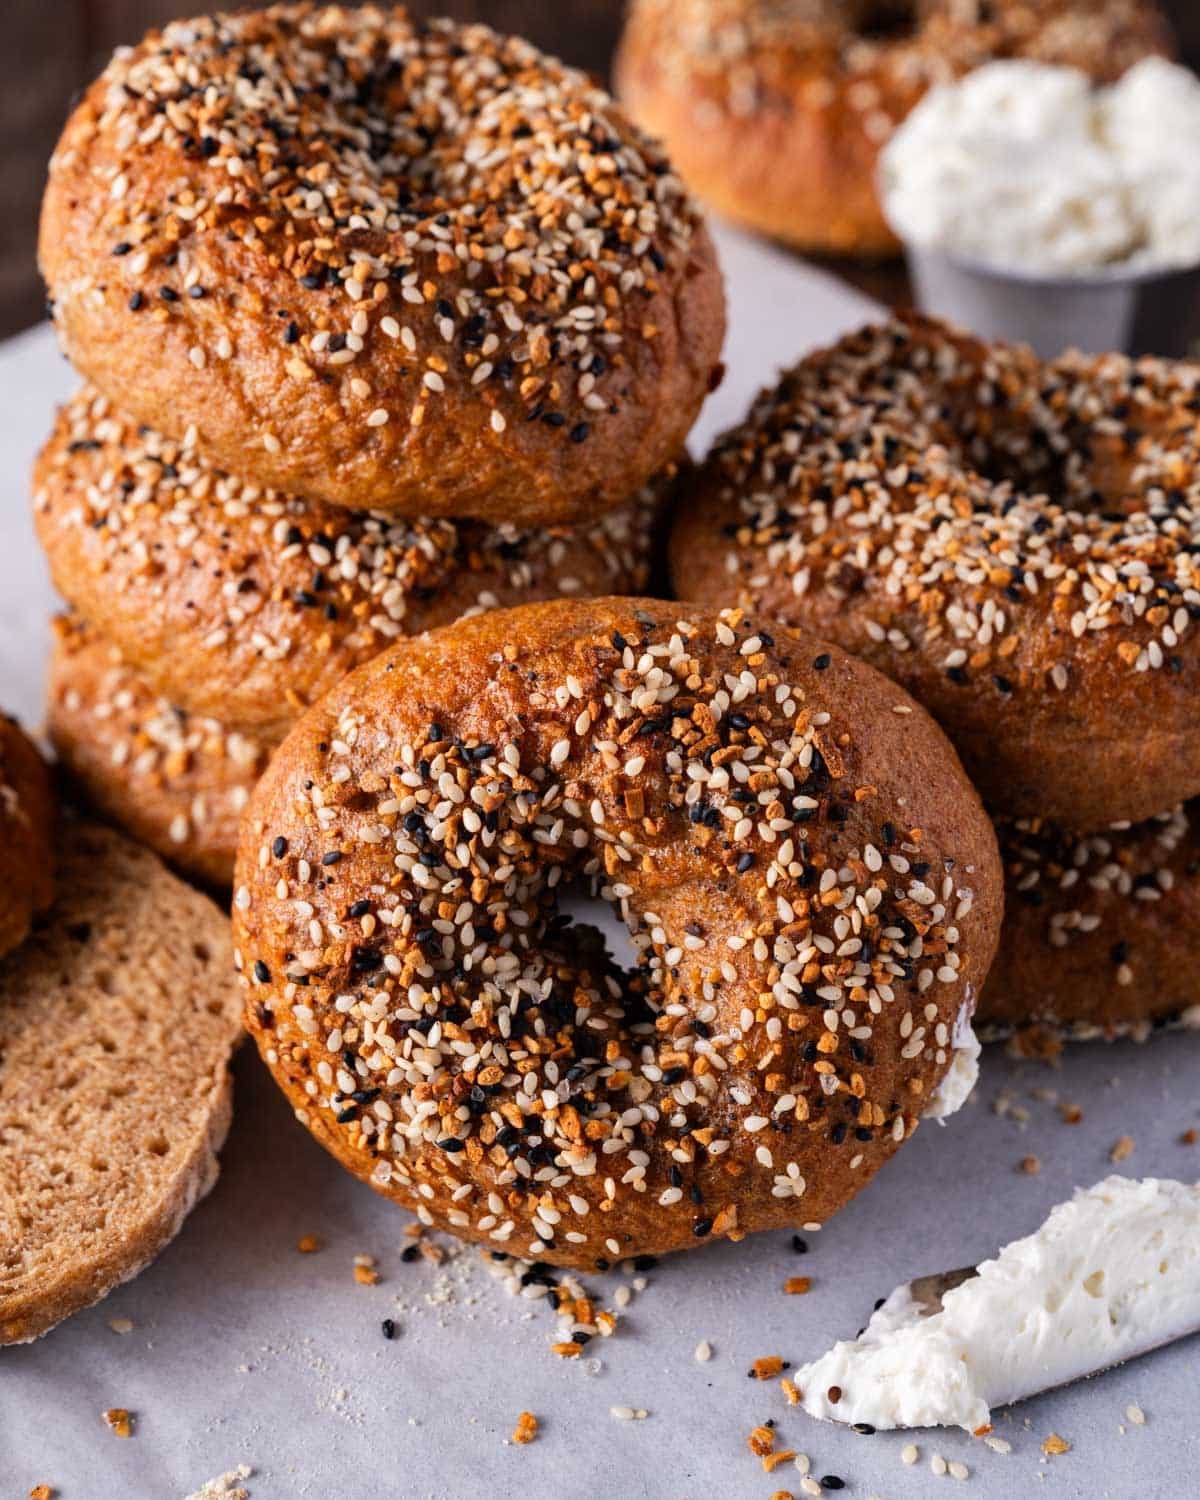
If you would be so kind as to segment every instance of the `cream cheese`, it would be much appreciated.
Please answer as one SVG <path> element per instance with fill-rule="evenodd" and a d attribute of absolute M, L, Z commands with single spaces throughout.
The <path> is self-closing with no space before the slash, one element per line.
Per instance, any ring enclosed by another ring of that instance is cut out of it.
<path fill-rule="evenodd" d="M 1200 1327 L 1200 1188 L 1169 1180 L 1110 1177 L 1057 1206 L 1035 1233 L 1009 1244 L 942 1299 L 942 1310 L 929 1316 L 914 1299 L 908 1283 L 895 1289 L 856 1340 L 841 1342 L 795 1374 L 806 1411 L 821 1419 L 868 1423 L 878 1429 L 958 1425 L 972 1432 L 989 1421 L 990 1410 L 1106 1368 Z"/>
<path fill-rule="evenodd" d="M 1137 63 L 1115 84 L 1098 88 L 1079 70 L 1022 60 L 996 61 L 927 94 L 894 135 L 881 157 L 880 185 L 886 216 L 903 240 L 1005 269 L 1047 275 L 1078 275 L 1119 264 L 1136 270 L 1200 264 L 1200 80 L 1187 69 L 1155 57 Z"/>
<path fill-rule="evenodd" d="M 978 1079 L 981 1045 L 971 1025 L 973 998 L 960 1008 L 952 1036 L 953 1054 L 949 1068 L 930 1096 L 922 1117 L 942 1122 L 960 1109 L 972 1092 Z"/>

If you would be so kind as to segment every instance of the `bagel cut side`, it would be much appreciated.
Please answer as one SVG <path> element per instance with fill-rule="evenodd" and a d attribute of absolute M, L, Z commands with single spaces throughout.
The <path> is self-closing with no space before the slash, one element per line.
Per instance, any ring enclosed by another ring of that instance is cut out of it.
<path fill-rule="evenodd" d="M 213 1186 L 231 1113 L 230 1058 L 241 1031 L 235 985 L 231 983 L 228 926 L 218 906 L 170 874 L 154 855 L 100 825 L 67 821 L 63 826 L 58 895 L 52 910 L 20 950 L 0 963 L 0 1295 L 0 1345 L 30 1341 L 142 1270 L 178 1232 L 187 1213 Z"/>
<path fill-rule="evenodd" d="M 951 1067 L 995 948 L 1001 910 L 1000 869 L 991 825 L 944 736 L 902 690 L 838 648 L 764 618 L 690 604 L 610 599 L 538 604 L 478 617 L 400 644 L 354 673 L 300 721 L 274 758 L 244 818 L 232 915 L 249 1030 L 300 1119 L 346 1167 L 432 1224 L 521 1256 L 588 1268 L 774 1226 L 824 1223 L 911 1134 Z M 640 957 L 637 970 L 623 973 L 593 929 L 574 930 L 558 915 L 556 892 L 572 880 L 589 884 L 621 913 Z"/>

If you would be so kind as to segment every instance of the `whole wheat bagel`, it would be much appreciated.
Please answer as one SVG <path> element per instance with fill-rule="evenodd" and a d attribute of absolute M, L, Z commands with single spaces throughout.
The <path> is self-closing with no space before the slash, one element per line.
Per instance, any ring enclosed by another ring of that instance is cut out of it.
<path fill-rule="evenodd" d="M 810 251 L 878 256 L 898 247 L 879 206 L 875 183 L 878 154 L 894 130 L 927 90 L 995 58 L 1022 58 L 1075 66 L 1101 82 L 1114 78 L 1144 55 L 1171 52 L 1169 29 L 1155 0 L 889 0 L 632 0 L 615 70 L 619 94 L 639 123 L 664 140 L 685 181 L 720 214 Z"/>
<path fill-rule="evenodd" d="M 980 999 L 977 1022 L 990 1029 L 1021 1032 L 1031 1028 L 1053 1032 L 1109 1035 L 1146 1031 L 1152 1024 L 1188 1015 L 1200 1025 L 1200 979 L 1191 961 L 1191 945 L 1200 929 L 1200 845 L 1196 804 L 1187 804 L 1135 825 L 1121 825 L 1092 834 L 1071 834 L 1039 820 L 1005 820 L 997 828 L 1005 874 L 1005 913 L 1000 946 Z"/>
<path fill-rule="evenodd" d="M 296 5 L 176 22 L 117 53 L 70 118 L 53 157 L 42 213 L 39 255 L 59 331 L 70 360 L 125 411 L 257 483 L 350 507 L 528 525 L 574 523 L 621 504 L 676 454 L 719 370 L 724 298 L 711 240 L 666 159 L 585 76 L 481 25 L 410 21 L 402 8 Z"/>
<path fill-rule="evenodd" d="M 177 707 L 156 694 L 110 645 L 76 617 L 57 620 L 48 682 L 47 732 L 75 797 L 161 855 L 182 872 L 210 886 L 228 888 L 232 881 L 240 818 L 272 747 L 270 742 Z"/>
<path fill-rule="evenodd" d="M 1149 816 L 1200 788 L 1200 364 L 1069 355 L 1043 365 L 1025 348 L 986 344 L 929 319 L 910 317 L 861 331 L 802 361 L 756 401 L 744 423 L 724 436 L 680 496 L 670 543 L 672 581 L 677 596 L 738 603 L 828 636 L 901 682 L 941 722 L 990 808 L 1003 814 L 1046 818 L 1082 830 Z"/>
<path fill-rule="evenodd" d="M 35 918 L 49 907 L 54 891 L 54 849 L 56 841 L 56 804 L 48 768 L 37 750 L 14 719 L 0 713 L 0 956 L 12 950 L 25 939 Z"/>
<path fill-rule="evenodd" d="M 208 466 L 193 447 L 173 442 L 115 412 L 94 390 L 84 388 L 64 407 L 35 467 L 34 520 L 57 588 L 86 621 L 96 625 L 155 691 L 184 709 L 267 738 L 281 738 L 302 709 L 335 684 L 345 672 L 402 636 L 448 622 L 461 614 L 551 596 L 643 592 L 648 579 L 653 514 L 671 479 L 667 472 L 626 505 L 576 528 L 522 528 L 442 519 L 410 520 L 344 509 L 261 489 Z"/>
<path fill-rule="evenodd" d="M 994 950 L 1001 910 L 1000 872 L 991 826 L 944 736 L 902 690 L 835 646 L 743 614 L 647 600 L 542 603 L 478 617 L 400 644 L 354 673 L 302 719 L 271 762 L 242 823 L 233 927 L 251 1032 L 303 1124 L 350 1169 L 430 1222 L 501 1249 L 566 1265 L 592 1266 L 773 1226 L 822 1223 L 866 1182 L 932 1107 Z M 557 917 L 555 890 L 570 879 L 591 880 L 628 923 L 641 967 L 623 974 L 598 940 Z"/>

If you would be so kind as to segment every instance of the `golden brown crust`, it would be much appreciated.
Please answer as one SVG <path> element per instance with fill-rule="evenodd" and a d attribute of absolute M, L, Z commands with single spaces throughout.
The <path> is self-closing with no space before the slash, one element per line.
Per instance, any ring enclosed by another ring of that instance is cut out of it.
<path fill-rule="evenodd" d="M 1056 0 L 1050 4 L 997 3 L 982 9 L 945 0 L 921 7 L 916 21 L 911 4 L 809 0 L 632 0 L 615 70 L 618 93 L 640 124 L 665 141 L 681 174 L 703 200 L 722 215 L 806 250 L 873 257 L 894 253 L 898 245 L 883 217 L 874 187 L 878 154 L 888 137 L 927 89 L 996 57 L 1022 57 L 1077 66 L 1101 80 L 1114 77 L 1143 55 L 1173 51 L 1159 5 L 1142 0 Z"/>
<path fill-rule="evenodd" d="M 273 760 L 244 818 L 234 902 L 235 949 L 247 992 L 247 1024 L 302 1121 L 350 1169 L 435 1224 L 518 1254 L 582 1267 L 786 1224 L 821 1223 L 859 1188 L 912 1130 L 951 1060 L 953 1028 L 969 1016 L 995 947 L 1002 899 L 993 830 L 941 732 L 902 691 L 844 652 L 790 629 L 690 605 L 612 599 L 539 604 L 478 617 L 401 644 L 358 670 L 302 719 Z M 628 922 L 643 967 L 624 975 L 584 930 L 565 931 L 555 919 L 557 883 L 592 876 Z"/>
<path fill-rule="evenodd" d="M 672 584 L 677 595 L 745 604 L 836 640 L 903 684 L 941 722 L 989 806 L 1008 815 L 1046 817 L 1073 828 L 1146 817 L 1200 791 L 1200 728 L 1195 711 L 1200 685 L 1200 367 L 1178 362 L 1068 356 L 1043 366 L 1025 349 L 982 343 L 929 319 L 910 317 L 864 330 L 801 362 L 758 400 L 744 423 L 725 436 L 681 493 L 670 543 Z"/>
<path fill-rule="evenodd" d="M 52 162 L 42 215 L 39 258 L 69 358 L 125 411 L 179 440 L 190 434 L 215 463 L 277 489 L 351 507 L 524 525 L 575 524 L 621 504 L 676 454 L 717 374 L 725 305 L 714 249 L 694 207 L 658 151 L 599 89 L 521 41 L 453 22 L 411 23 L 402 9 L 290 6 L 176 23 L 117 54 L 69 120 Z"/>
<path fill-rule="evenodd" d="M 50 772 L 36 748 L 13 719 L 0 714 L 0 916 L 0 956 L 9 952 L 24 940 L 35 917 L 47 909 L 54 895 L 54 858 L 56 807 Z"/>
<path fill-rule="evenodd" d="M 35 468 L 34 520 L 58 590 L 84 618 L 97 624 L 157 692 L 192 712 L 279 739 L 302 710 L 357 665 L 405 634 L 418 633 L 468 612 L 547 597 L 642 592 L 649 578 L 652 519 L 673 476 L 668 470 L 624 507 L 576 528 L 531 529 L 449 520 L 408 520 L 358 512 L 262 490 L 205 465 L 196 453 L 116 414 L 105 399 L 87 386 L 64 408 Z"/>
<path fill-rule="evenodd" d="M 1200 1018 L 1200 984 L 1192 946 L 1200 925 L 1200 840 L 1195 803 L 1135 825 L 1123 825 L 1091 835 L 1070 834 L 1038 820 L 1000 822 L 997 829 L 1005 872 L 1006 896 L 1001 942 L 981 996 L 977 1020 L 982 1027 L 1021 1031 L 1028 1027 L 1113 1034 L 1176 1018 L 1193 1008 Z"/>
<path fill-rule="evenodd" d="M 48 683 L 47 732 L 74 791 L 85 804 L 164 857 L 180 871 L 214 887 L 228 887 L 232 882 L 239 822 L 253 786 L 269 758 L 271 746 L 255 736 L 230 729 L 215 720 L 187 713 L 157 695 L 122 659 L 119 653 L 76 618 L 59 618 Z"/>

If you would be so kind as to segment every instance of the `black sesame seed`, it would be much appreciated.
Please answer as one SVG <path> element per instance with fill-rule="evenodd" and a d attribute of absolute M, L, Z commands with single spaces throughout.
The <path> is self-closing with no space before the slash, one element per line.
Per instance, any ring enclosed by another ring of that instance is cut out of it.
<path fill-rule="evenodd" d="M 142 291 L 136 291 L 128 298 L 128 308 L 133 311 L 137 311 L 141 309 L 144 304 L 144 297 Z"/>
<path fill-rule="evenodd" d="M 269 967 L 260 959 L 256 959 L 253 968 L 254 976 L 257 982 L 264 984 L 268 983 L 271 977 Z"/>
<path fill-rule="evenodd" d="M 821 653 L 813 660 L 812 665 L 815 671 L 824 671 L 831 665 L 831 655 L 828 653 Z"/>
<path fill-rule="evenodd" d="M 161 300 L 169 303 L 173 303 L 179 301 L 179 295 L 174 289 L 168 286 L 159 287 L 159 296 Z"/>
<path fill-rule="evenodd" d="M 692 1228 L 693 1235 L 698 1238 L 702 1238 L 708 1235 L 711 1231 L 713 1226 L 713 1222 L 712 1218 L 702 1218 L 694 1222 Z"/>
<path fill-rule="evenodd" d="M 406 1247 L 401 1253 L 401 1257 L 402 1262 L 410 1264 L 417 1260 L 420 1254 L 419 1246 L 414 1244 Z"/>
<path fill-rule="evenodd" d="M 791 1246 L 793 1251 L 798 1254 L 807 1254 L 809 1248 L 806 1240 L 798 1234 L 793 1234 L 791 1242 Z"/>
<path fill-rule="evenodd" d="M 286 838 L 282 836 L 277 836 L 274 840 L 272 846 L 272 853 L 275 858 L 281 858 L 286 854 L 288 846 L 288 842 Z"/>
<path fill-rule="evenodd" d="M 587 439 L 590 430 L 589 425 L 586 421 L 581 421 L 572 428 L 569 435 L 572 442 L 578 444 L 583 442 Z"/>
<path fill-rule="evenodd" d="M 328 851 L 322 858 L 321 864 L 327 867 L 337 864 L 343 857 L 342 851 Z"/>
<path fill-rule="evenodd" d="M 386 1340 L 393 1340 L 396 1334 L 396 1326 L 395 1321 L 389 1318 L 385 1318 L 381 1324 L 381 1328 L 383 1336 Z"/>

